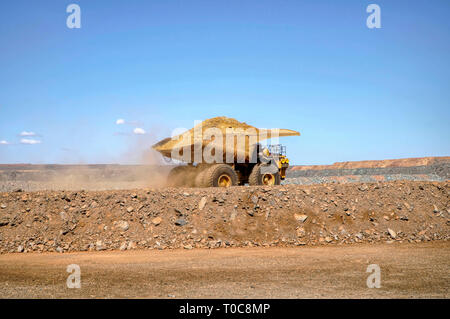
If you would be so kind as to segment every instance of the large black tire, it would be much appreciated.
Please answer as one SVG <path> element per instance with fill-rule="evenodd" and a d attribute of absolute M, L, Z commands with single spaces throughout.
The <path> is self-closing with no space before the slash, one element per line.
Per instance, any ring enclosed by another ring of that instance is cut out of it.
<path fill-rule="evenodd" d="M 205 178 L 206 174 L 208 170 L 209 169 L 203 169 L 199 171 L 195 177 L 195 187 L 206 187 Z"/>
<path fill-rule="evenodd" d="M 205 173 L 204 180 L 204 185 L 207 187 L 227 187 L 234 186 L 238 185 L 238 177 L 236 173 L 233 168 L 229 165 L 225 164 L 216 164 L 209 167 Z"/>
<path fill-rule="evenodd" d="M 274 185 L 280 185 L 281 183 L 281 178 L 278 170 L 276 173 L 271 174 L 267 173 L 265 174 L 261 174 L 261 167 L 262 167 L 267 164 L 256 164 L 253 168 L 249 176 L 249 185 L 253 186 L 262 185 L 267 185 L 265 186 Z"/>
<path fill-rule="evenodd" d="M 190 166 L 177 166 L 170 171 L 167 178 L 167 186 L 172 187 L 179 187 L 188 186 L 186 187 L 194 186 L 195 170 L 195 168 Z"/>

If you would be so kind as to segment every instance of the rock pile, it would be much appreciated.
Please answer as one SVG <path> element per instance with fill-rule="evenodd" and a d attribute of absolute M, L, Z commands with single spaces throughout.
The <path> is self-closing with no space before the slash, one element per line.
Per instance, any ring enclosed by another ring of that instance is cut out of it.
<path fill-rule="evenodd" d="M 450 236 L 450 182 L 397 182 L 309 185 L 289 185 L 273 187 L 245 187 L 197 189 L 164 188 L 160 189 L 101 191 L 70 191 L 10 192 L 0 193 L 0 252 L 67 252 L 71 251 L 108 250 L 236 247 L 241 246 L 283 246 L 349 244 L 365 242 L 416 242 L 436 240 L 448 240 Z"/>

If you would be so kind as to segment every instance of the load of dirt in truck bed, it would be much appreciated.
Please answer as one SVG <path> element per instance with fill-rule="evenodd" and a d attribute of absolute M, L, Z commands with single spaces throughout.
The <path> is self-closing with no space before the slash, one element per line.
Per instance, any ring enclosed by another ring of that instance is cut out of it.
<path fill-rule="evenodd" d="M 232 128 L 245 130 L 251 128 L 257 130 L 255 127 L 251 126 L 244 122 L 240 122 L 235 119 L 224 117 L 217 117 L 208 119 L 198 124 L 193 128 L 173 138 L 167 138 L 154 145 L 154 149 L 159 151 L 163 151 L 170 150 L 179 145 L 182 140 L 184 144 L 188 145 L 194 143 L 194 129 L 201 127 L 201 135 L 205 130 L 213 128 L 217 128 L 224 132 L 225 132 L 226 128 Z"/>
<path fill-rule="evenodd" d="M 182 156 L 183 148 L 190 147 L 190 152 L 194 152 L 194 146 L 198 145 L 202 148 L 212 142 L 217 136 L 215 131 L 211 131 L 212 136 L 204 136 L 206 130 L 211 129 L 217 129 L 222 135 L 222 145 L 219 144 L 215 147 L 221 147 L 225 153 L 230 152 L 236 154 L 241 152 L 245 153 L 248 159 L 249 153 L 256 143 L 266 139 L 285 136 L 300 136 L 299 132 L 293 130 L 283 129 L 271 129 L 257 128 L 244 122 L 240 122 L 235 119 L 221 116 L 205 120 L 189 130 L 172 138 L 166 138 L 153 145 L 153 149 L 159 152 L 166 157 L 172 157 L 187 162 L 193 161 L 193 155 L 188 161 Z M 226 143 L 226 138 L 227 134 L 238 135 L 243 136 L 247 139 L 243 145 L 234 145 L 230 147 Z M 171 151 L 176 148 L 181 149 L 181 153 Z M 248 138 L 252 136 L 253 140 Z"/>
<path fill-rule="evenodd" d="M 287 246 L 352 244 L 356 243 L 446 241 L 450 239 L 450 182 L 402 182 L 393 182 L 313 185 L 309 186 L 291 185 L 268 187 L 196 188 L 178 188 L 108 191 L 64 191 L 16 192 L 0 193 L 0 252 L 23 252 L 149 249 L 238 247 L 247 246 Z"/>

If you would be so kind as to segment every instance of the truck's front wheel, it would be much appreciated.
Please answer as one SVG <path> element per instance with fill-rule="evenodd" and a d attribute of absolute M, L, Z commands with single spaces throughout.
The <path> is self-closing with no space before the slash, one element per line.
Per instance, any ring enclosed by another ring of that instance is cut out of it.
<path fill-rule="evenodd" d="M 249 185 L 253 186 L 260 185 L 270 186 L 271 185 L 279 185 L 281 184 L 281 180 L 280 175 L 278 170 L 276 173 L 267 172 L 266 173 L 264 169 L 261 169 L 268 164 L 262 164 L 262 163 L 254 166 L 249 177 Z"/>

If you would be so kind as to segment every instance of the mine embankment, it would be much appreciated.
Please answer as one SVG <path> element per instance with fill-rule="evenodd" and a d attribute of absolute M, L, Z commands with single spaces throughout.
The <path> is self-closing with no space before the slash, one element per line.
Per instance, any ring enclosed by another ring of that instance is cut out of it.
<path fill-rule="evenodd" d="M 56 252 L 147 249 L 198 248 L 268 246 L 340 245 L 361 243 L 447 241 L 450 237 L 450 182 L 418 182 L 396 181 L 391 182 L 308 185 L 288 185 L 272 187 L 190 188 L 173 188 L 96 191 L 48 191 L 26 192 L 21 191 L 0 193 L 0 249 L 1 253 L 14 252 L 37 252 L 52 251 Z"/>

